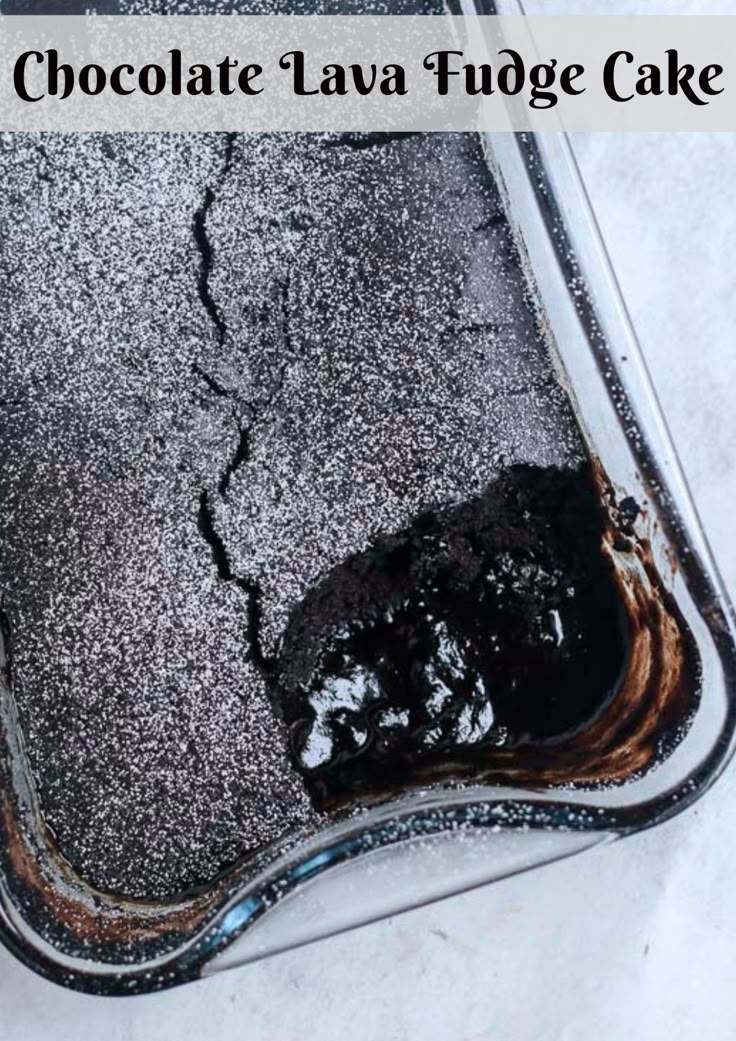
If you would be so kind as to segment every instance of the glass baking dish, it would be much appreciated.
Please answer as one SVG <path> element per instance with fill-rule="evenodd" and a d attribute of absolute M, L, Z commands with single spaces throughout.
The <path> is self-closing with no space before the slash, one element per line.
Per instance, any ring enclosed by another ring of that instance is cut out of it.
<path fill-rule="evenodd" d="M 27 763 L 11 687 L 11 666 L 2 641 L 0 707 L 0 940 L 24 963 L 55 982 L 91 993 L 124 994 L 162 989 L 287 949 L 561 858 L 661 822 L 692 803 L 714 781 L 732 753 L 734 740 L 734 630 L 732 613 L 682 475 L 565 135 L 489 134 L 484 139 L 486 158 L 500 189 L 559 377 L 570 397 L 594 467 L 602 500 L 613 517 L 627 500 L 639 506 L 634 532 L 639 558 L 613 542 L 609 548 L 626 588 L 634 591 L 656 577 L 692 635 L 699 661 L 699 700 L 680 742 L 657 757 L 653 766 L 602 785 L 585 776 L 554 778 L 547 784 L 477 784 L 419 790 L 302 837 L 285 852 L 273 848 L 229 871 L 214 884 L 172 904 L 127 900 L 93 890 L 64 862 L 44 824 Z M 519 13 L 517 4 L 501 4 L 502 12 Z"/>

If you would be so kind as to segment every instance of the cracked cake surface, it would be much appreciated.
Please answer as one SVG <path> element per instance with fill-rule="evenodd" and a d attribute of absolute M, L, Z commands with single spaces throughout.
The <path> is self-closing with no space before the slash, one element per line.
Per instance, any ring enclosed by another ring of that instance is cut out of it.
<path fill-rule="evenodd" d="M 291 611 L 320 576 L 385 533 L 404 529 L 418 513 L 478 496 L 498 472 L 515 463 L 574 468 L 582 459 L 579 435 L 541 338 L 500 202 L 476 137 L 461 135 L 358 138 L 311 135 L 9 135 L 2 139 L 2 365 L 4 378 L 0 427 L 0 583 L 12 640 L 15 692 L 45 815 L 62 852 L 85 879 L 105 889 L 158 897 L 207 881 L 228 863 L 319 817 L 290 761 L 284 727 L 268 698 L 267 677 Z"/>

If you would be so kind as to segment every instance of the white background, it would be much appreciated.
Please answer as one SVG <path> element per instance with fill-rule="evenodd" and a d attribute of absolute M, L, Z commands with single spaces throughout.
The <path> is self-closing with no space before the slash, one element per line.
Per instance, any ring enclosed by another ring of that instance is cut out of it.
<path fill-rule="evenodd" d="M 736 851 L 736 764 L 699 805 L 659 829 L 506 882 L 173 992 L 136 999 L 92 999 L 65 992 L 36 978 L 0 950 L 0 1041 L 398 1041 L 732 1041 L 736 1033 L 736 889 L 732 864 Z M 697 503 L 731 593 L 736 597 L 736 542 L 733 531 L 736 502 L 736 198 L 736 135 L 670 135 L 584 135 L 575 139 L 576 152 Z M 736 3 L 534 0 L 533 9 L 571 13 L 590 11 L 736 13 Z"/>

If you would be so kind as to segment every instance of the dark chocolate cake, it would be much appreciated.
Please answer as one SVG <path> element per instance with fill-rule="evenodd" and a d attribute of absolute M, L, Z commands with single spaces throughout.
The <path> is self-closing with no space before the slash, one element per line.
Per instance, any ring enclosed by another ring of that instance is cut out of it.
<path fill-rule="evenodd" d="M 320 577 L 382 536 L 403 530 L 420 514 L 478 497 L 510 465 L 579 468 L 583 458 L 579 437 L 535 321 L 509 231 L 477 138 L 459 135 L 374 140 L 365 148 L 344 137 L 7 137 L 0 161 L 8 191 L 3 206 L 2 369 L 0 580 L 12 635 L 16 692 L 48 819 L 67 858 L 101 887 L 157 894 L 188 886 L 314 814 L 306 790 L 289 763 L 286 732 L 271 704 L 260 658 L 274 658 L 291 613 Z"/>
<path fill-rule="evenodd" d="M 208 882 L 229 865 L 300 828 L 434 779 L 473 779 L 499 753 L 530 746 L 553 749 L 601 716 L 628 662 L 630 633 L 610 561 L 603 553 L 605 521 L 599 493 L 569 402 L 558 381 L 494 180 L 474 135 L 21 135 L 0 138 L 2 277 L 0 284 L 0 592 L 13 658 L 13 691 L 43 815 L 60 851 L 85 881 L 105 890 L 158 899 Z"/>

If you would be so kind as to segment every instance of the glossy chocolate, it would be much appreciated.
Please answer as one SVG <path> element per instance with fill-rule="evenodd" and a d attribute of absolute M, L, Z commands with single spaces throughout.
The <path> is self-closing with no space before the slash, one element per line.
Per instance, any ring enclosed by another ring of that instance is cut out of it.
<path fill-rule="evenodd" d="M 479 765 L 498 748 L 558 743 L 586 726 L 614 696 L 628 660 L 630 631 L 609 560 L 602 554 L 604 517 L 588 466 L 575 471 L 517 465 L 506 472 L 480 496 L 460 506 L 424 513 L 403 531 L 378 539 L 372 547 L 339 565 L 309 593 L 290 619 L 273 696 L 290 730 L 293 761 L 304 775 L 317 805 L 354 801 L 365 791 L 386 791 L 410 783 L 419 765 L 424 771 L 449 758 Z"/>

